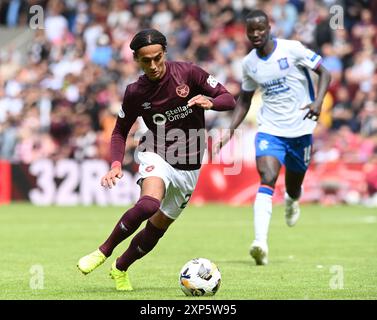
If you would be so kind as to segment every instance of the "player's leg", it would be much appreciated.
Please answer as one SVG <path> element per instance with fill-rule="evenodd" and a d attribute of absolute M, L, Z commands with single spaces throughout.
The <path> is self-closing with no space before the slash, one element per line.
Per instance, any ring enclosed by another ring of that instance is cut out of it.
<path fill-rule="evenodd" d="M 286 187 L 285 200 L 285 217 L 287 225 L 291 227 L 296 224 L 300 216 L 299 198 L 300 198 L 302 191 L 302 184 L 310 161 L 312 142 L 312 135 L 306 135 L 301 137 L 291 139 L 286 157 L 286 166 L 285 183 Z"/>
<path fill-rule="evenodd" d="M 135 235 L 128 248 L 113 264 L 111 268 L 110 275 L 115 281 L 117 290 L 124 291 L 129 291 L 133 289 L 129 279 L 127 271 L 130 265 L 150 252 L 157 244 L 159 240 L 164 234 L 170 225 L 174 220 L 168 217 L 159 210 L 147 221 L 145 228 Z"/>
<path fill-rule="evenodd" d="M 124 240 L 135 232 L 141 224 L 144 221 L 151 217 L 159 209 L 161 201 L 165 192 L 165 183 L 161 178 L 152 176 L 143 179 L 142 184 L 141 195 L 138 201 L 133 207 L 126 211 L 115 226 L 112 232 L 106 241 L 96 250 L 80 259 L 77 266 L 82 273 L 87 274 L 91 272 L 99 266 L 104 263 L 107 258 L 111 255 L 116 246 L 120 244 Z"/>
<path fill-rule="evenodd" d="M 144 229 L 134 236 L 128 248 L 116 261 L 113 265 L 110 274 L 115 279 L 117 290 L 132 290 L 132 286 L 129 282 L 127 269 L 137 260 L 141 258 L 152 250 L 157 244 L 168 228 L 179 216 L 187 204 L 193 192 L 197 182 L 199 174 L 199 170 L 189 171 L 176 170 L 170 166 L 169 173 L 169 178 L 171 182 L 159 209 L 148 221 Z"/>
<path fill-rule="evenodd" d="M 305 175 L 306 172 L 294 172 L 287 169 L 286 171 L 285 178 L 286 192 L 288 196 L 292 199 L 299 199 L 301 195 L 302 191 L 302 185 Z"/>
<path fill-rule="evenodd" d="M 272 213 L 272 198 L 275 185 L 277 179 L 280 171 L 281 165 L 280 161 L 276 158 L 272 156 L 262 156 L 257 158 L 257 168 L 260 178 L 261 183 L 256 196 L 254 204 L 254 227 L 255 239 L 252 244 L 250 250 L 250 254 L 255 260 L 257 265 L 266 265 L 268 262 L 268 249 L 267 240 L 269 225 Z"/>
<path fill-rule="evenodd" d="M 123 215 L 116 225 L 108 239 L 96 250 L 80 259 L 77 266 L 82 273 L 87 274 L 102 264 L 109 257 L 116 246 L 125 239 L 135 232 L 142 222 L 146 220 L 154 214 L 159 209 L 161 201 L 170 183 L 168 178 L 169 172 L 169 166 L 161 157 L 154 153 L 148 152 L 141 152 L 137 155 L 140 162 L 139 171 L 138 173 L 140 177 L 138 183 L 141 184 L 141 195 L 137 203 Z"/>
<path fill-rule="evenodd" d="M 272 213 L 272 198 L 276 181 L 280 171 L 281 165 L 284 164 L 285 152 L 286 152 L 284 139 L 268 134 L 259 132 L 256 136 L 255 140 L 256 160 L 257 168 L 260 178 L 261 183 L 256 196 L 254 204 L 254 223 L 255 239 L 250 248 L 250 254 L 255 260 L 257 265 L 262 265 L 267 264 L 268 247 L 267 240 L 269 225 Z"/>
<path fill-rule="evenodd" d="M 287 169 L 286 171 L 285 178 L 286 191 L 285 196 L 285 216 L 286 224 L 291 227 L 296 224 L 300 216 L 299 199 L 301 195 L 302 188 L 302 184 L 305 174 L 305 173 L 294 172 Z"/>
<path fill-rule="evenodd" d="M 109 238 L 98 248 L 104 253 L 106 257 L 109 257 L 116 246 L 136 231 L 143 221 L 144 221 L 151 217 L 159 208 L 165 192 L 165 185 L 163 180 L 158 177 L 146 177 L 141 183 L 141 194 L 139 199 L 136 204 L 125 213 L 118 222 Z"/>

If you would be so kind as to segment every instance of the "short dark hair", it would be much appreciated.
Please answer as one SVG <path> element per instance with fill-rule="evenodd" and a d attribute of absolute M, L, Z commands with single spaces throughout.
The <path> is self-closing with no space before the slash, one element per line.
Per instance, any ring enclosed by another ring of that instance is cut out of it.
<path fill-rule="evenodd" d="M 156 44 L 160 44 L 163 48 L 164 52 L 165 50 L 167 45 L 167 41 L 165 36 L 159 31 L 155 29 L 144 29 L 136 34 L 133 38 L 130 44 L 130 48 L 136 53 L 136 51 L 145 46 Z"/>
<path fill-rule="evenodd" d="M 247 23 L 247 21 L 253 19 L 253 18 L 257 18 L 262 17 L 266 19 L 267 23 L 269 23 L 269 19 L 267 14 L 262 10 L 257 9 L 248 13 L 248 14 L 245 19 Z"/>

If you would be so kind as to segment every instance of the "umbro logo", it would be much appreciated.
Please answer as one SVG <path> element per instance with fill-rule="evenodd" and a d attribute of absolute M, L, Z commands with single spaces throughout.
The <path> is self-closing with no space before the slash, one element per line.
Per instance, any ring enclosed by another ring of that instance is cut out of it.
<path fill-rule="evenodd" d="M 125 231 L 128 231 L 127 227 L 122 223 L 124 222 L 120 222 L 120 228 Z"/>
<path fill-rule="evenodd" d="M 142 255 L 146 254 L 146 252 L 139 246 L 136 247 L 136 248 L 138 252 Z"/>
<path fill-rule="evenodd" d="M 142 106 L 144 109 L 144 110 L 152 108 L 151 107 L 151 103 L 149 102 L 144 102 L 142 105 Z"/>

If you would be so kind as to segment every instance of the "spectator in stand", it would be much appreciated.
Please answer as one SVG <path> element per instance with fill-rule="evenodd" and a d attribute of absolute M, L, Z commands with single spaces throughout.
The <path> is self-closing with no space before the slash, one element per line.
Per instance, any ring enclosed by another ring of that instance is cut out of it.
<path fill-rule="evenodd" d="M 287 0 L 274 0 L 272 7 L 272 18 L 276 24 L 276 28 L 275 32 L 277 37 L 287 38 L 291 37 L 292 33 L 293 33 L 295 24 L 298 18 L 297 10 L 295 6 Z"/>
<path fill-rule="evenodd" d="M 237 98 L 240 91 L 240 57 L 250 49 L 242 22 L 250 9 L 263 9 L 275 17 L 271 22 L 274 35 L 289 34 L 288 38 L 299 40 L 312 50 L 318 51 L 322 48 L 326 63 L 333 67 L 333 79 L 329 92 L 325 97 L 319 124 L 314 134 L 316 145 L 339 139 L 339 131 L 349 139 L 348 130 L 360 140 L 353 147 L 354 156 L 350 161 L 372 161 L 371 146 L 375 146 L 376 116 L 375 112 L 377 97 L 372 93 L 377 91 L 377 18 L 376 11 L 377 1 L 280 0 L 268 1 L 257 0 L 237 1 L 193 1 L 163 0 L 159 1 L 89 0 L 10 0 L 0 2 L 0 25 L 26 26 L 30 18 L 29 9 L 31 5 L 42 5 L 45 13 L 45 29 L 36 30 L 27 57 L 22 57 L 17 49 L 6 44 L 0 54 L 0 136 L 7 136 L 7 148 L 0 138 L 0 149 L 7 149 L 6 156 L 13 162 L 23 162 L 31 141 L 44 140 L 46 145 L 52 145 L 48 152 L 34 147 L 33 160 L 48 154 L 54 157 L 74 157 L 73 146 L 77 124 L 72 115 L 89 115 L 92 122 L 91 130 L 96 134 L 95 145 L 100 157 L 108 159 L 108 131 L 115 121 L 117 105 L 122 98 L 122 93 L 129 84 L 136 81 L 139 76 L 129 45 L 133 35 L 143 28 L 158 25 L 166 31 L 169 43 L 168 60 L 186 60 L 198 64 L 211 73 Z M 344 7 L 344 28 L 332 29 L 329 23 L 331 18 L 330 7 L 335 3 Z M 24 114 L 34 114 L 39 128 L 25 133 L 23 122 Z M 209 111 L 207 125 L 211 126 L 225 126 L 226 120 Z M 253 113 L 259 106 L 256 98 L 246 128 L 252 135 L 256 123 Z M 243 159 L 242 155 L 233 154 L 231 150 L 224 149 L 224 158 Z M 143 127 L 143 123 L 138 121 L 132 131 Z M 109 37 L 105 42 L 100 37 L 105 34 Z M 106 43 L 104 52 L 97 52 L 102 50 L 101 43 Z M 133 146 L 135 142 L 130 140 L 126 145 Z M 341 127 L 348 128 L 346 133 Z M 41 132 L 48 133 L 42 137 Z"/>
<path fill-rule="evenodd" d="M 353 132 L 357 132 L 359 125 L 355 116 L 352 104 L 352 101 L 347 88 L 348 87 L 342 86 L 336 91 L 336 102 L 332 109 L 332 127 L 331 125 L 332 130 L 337 130 L 345 125 L 351 128 Z"/>
<path fill-rule="evenodd" d="M 103 34 L 98 37 L 97 41 L 97 45 L 93 51 L 92 55 L 91 56 L 91 61 L 96 64 L 101 66 L 102 67 L 108 67 L 113 56 L 113 51 L 111 46 L 110 45 L 110 40 L 108 35 L 107 34 Z"/>
<path fill-rule="evenodd" d="M 48 4 L 47 10 L 47 14 L 45 20 L 45 28 L 44 28 L 47 39 L 53 44 L 59 44 L 63 39 L 65 35 L 68 31 L 68 22 L 66 18 L 61 14 L 64 9 L 64 3 L 60 1 L 56 0 L 50 0 Z"/>

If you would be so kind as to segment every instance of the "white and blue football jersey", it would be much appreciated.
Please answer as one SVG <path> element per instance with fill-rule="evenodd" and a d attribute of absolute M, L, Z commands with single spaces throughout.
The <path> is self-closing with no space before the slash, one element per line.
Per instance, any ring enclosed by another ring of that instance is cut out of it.
<path fill-rule="evenodd" d="M 243 60 L 243 71 L 242 90 L 250 92 L 260 88 L 262 95 L 262 105 L 257 118 L 259 127 L 258 131 L 281 137 L 296 137 L 312 133 L 317 123 L 309 119 L 302 120 L 309 109 L 301 110 L 299 109 L 314 101 L 314 95 L 315 93 L 312 80 L 309 73 L 309 69 L 315 69 L 321 62 L 321 56 L 303 46 L 299 41 L 279 39 L 274 39 L 274 50 L 268 57 L 260 57 L 254 48 Z"/>

